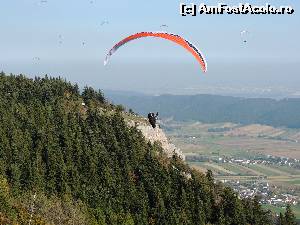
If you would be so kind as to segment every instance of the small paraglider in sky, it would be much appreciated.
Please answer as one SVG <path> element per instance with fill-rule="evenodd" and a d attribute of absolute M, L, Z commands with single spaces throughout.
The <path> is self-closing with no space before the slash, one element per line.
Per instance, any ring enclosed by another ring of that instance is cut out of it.
<path fill-rule="evenodd" d="M 32 59 L 34 64 L 39 64 L 40 62 L 40 57 L 33 57 Z"/>
<path fill-rule="evenodd" d="M 63 42 L 63 37 L 60 33 L 58 36 L 59 40 L 59 44 L 62 44 Z"/>
<path fill-rule="evenodd" d="M 33 60 L 36 61 L 40 61 L 40 57 L 33 57 Z"/>
<path fill-rule="evenodd" d="M 42 5 L 46 5 L 48 2 L 48 0 L 40 0 L 36 2 L 38 3 L 36 4 Z"/>
<path fill-rule="evenodd" d="M 109 23 L 107 20 L 103 20 L 105 21 L 102 21 L 100 25 L 102 26 L 106 24 L 110 24 Z"/>
<path fill-rule="evenodd" d="M 159 27 L 161 28 L 165 27 L 163 28 L 168 28 L 168 25 L 164 24 L 163 24 Z"/>
<path fill-rule="evenodd" d="M 248 35 L 250 33 L 246 30 L 242 30 L 240 33 L 241 38 L 243 42 L 243 43 L 247 43 L 248 41 Z"/>
<path fill-rule="evenodd" d="M 85 46 L 86 42 L 82 42 L 82 45 Z"/>

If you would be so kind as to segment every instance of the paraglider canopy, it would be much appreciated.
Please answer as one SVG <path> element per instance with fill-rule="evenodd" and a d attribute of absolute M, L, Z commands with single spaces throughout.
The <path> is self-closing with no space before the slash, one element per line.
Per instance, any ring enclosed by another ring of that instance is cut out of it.
<path fill-rule="evenodd" d="M 197 47 L 182 37 L 178 35 L 170 33 L 162 32 L 141 32 L 129 36 L 125 38 L 113 46 L 113 47 L 108 53 L 104 61 L 104 65 L 106 65 L 114 52 L 116 52 L 120 47 L 133 40 L 146 37 L 153 37 L 165 39 L 173 42 L 181 46 L 191 53 L 194 57 L 199 63 L 204 73 L 205 72 L 207 71 L 207 64 L 205 59 L 203 55 Z"/>

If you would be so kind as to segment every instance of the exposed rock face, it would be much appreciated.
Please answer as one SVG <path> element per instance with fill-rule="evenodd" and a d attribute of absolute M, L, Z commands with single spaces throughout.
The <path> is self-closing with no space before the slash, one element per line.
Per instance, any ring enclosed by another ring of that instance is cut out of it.
<path fill-rule="evenodd" d="M 142 132 L 146 139 L 150 140 L 151 144 L 152 143 L 156 141 L 160 142 L 165 152 L 168 156 L 168 157 L 172 157 L 175 153 L 176 154 L 184 160 L 185 160 L 185 155 L 181 152 L 179 148 L 177 148 L 174 144 L 170 143 L 168 139 L 162 129 L 161 130 L 158 126 L 154 129 L 149 125 L 146 123 L 139 123 L 137 124 L 136 124 L 138 129 Z M 128 123 L 130 126 L 134 126 L 134 122 L 132 121 Z"/>

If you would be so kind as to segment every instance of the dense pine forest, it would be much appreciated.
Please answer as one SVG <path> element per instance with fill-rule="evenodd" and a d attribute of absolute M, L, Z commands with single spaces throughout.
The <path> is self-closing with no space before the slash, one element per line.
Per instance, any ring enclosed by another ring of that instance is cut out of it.
<path fill-rule="evenodd" d="M 238 198 L 233 190 L 214 181 L 211 171 L 203 174 L 190 168 L 178 157 L 167 158 L 159 143 L 150 144 L 136 127 L 129 127 L 124 119 L 123 107 L 111 105 L 104 97 L 103 92 L 86 87 L 81 92 L 77 86 L 58 78 L 49 77 L 29 79 L 22 75 L 14 76 L 0 73 L 0 224 L 127 224 L 159 224 L 174 225 L 178 224 L 221 225 L 262 225 L 275 224 L 288 225 L 295 224 L 294 216 L 288 206 L 286 214 L 277 217 L 268 211 L 263 210 L 258 198 L 243 200 Z"/>

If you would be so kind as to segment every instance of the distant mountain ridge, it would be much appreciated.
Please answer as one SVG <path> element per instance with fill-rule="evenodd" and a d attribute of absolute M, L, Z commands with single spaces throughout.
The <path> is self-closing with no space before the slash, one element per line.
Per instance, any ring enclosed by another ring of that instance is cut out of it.
<path fill-rule="evenodd" d="M 112 92 L 107 95 L 114 103 L 123 104 L 132 109 L 136 112 L 144 115 L 150 111 L 159 111 L 162 118 L 163 117 L 172 117 L 176 120 L 182 121 L 191 120 L 195 120 L 207 123 L 230 122 L 244 124 L 251 124 L 255 123 L 268 125 L 278 127 L 300 128 L 300 99 L 294 98 L 278 100 L 266 98 L 247 98 L 224 96 L 202 94 L 198 95 L 162 95 L 158 96 L 128 95 L 120 95 Z"/>

